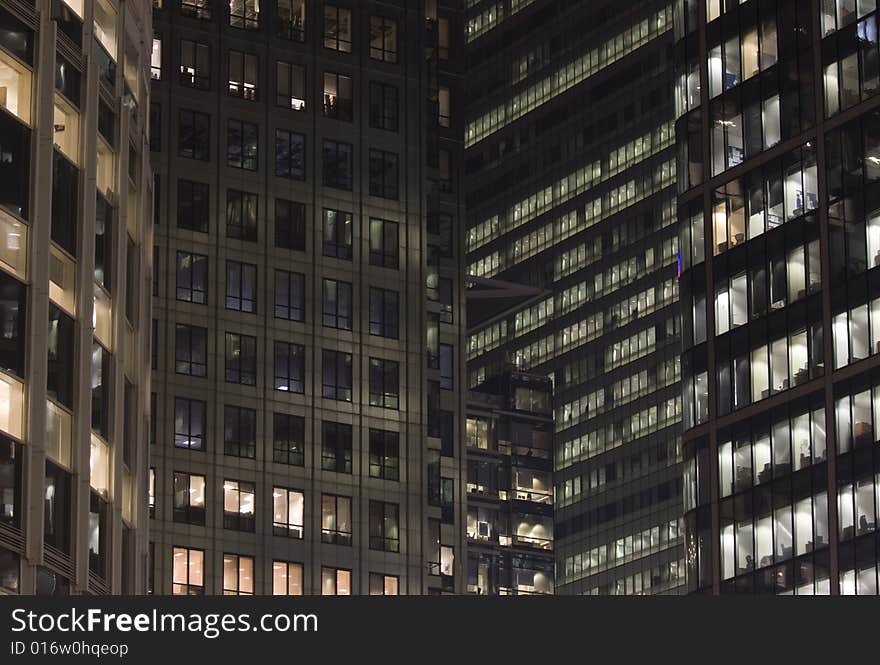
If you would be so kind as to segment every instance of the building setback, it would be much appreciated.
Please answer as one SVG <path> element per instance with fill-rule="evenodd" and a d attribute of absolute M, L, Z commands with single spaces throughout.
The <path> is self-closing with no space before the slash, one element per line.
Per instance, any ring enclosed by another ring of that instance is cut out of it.
<path fill-rule="evenodd" d="M 461 293 L 461 115 L 450 111 L 460 83 L 461 17 L 452 3 L 280 0 L 276 2 L 186 0 L 154 4 L 152 158 L 156 180 L 153 392 L 151 590 L 160 594 L 419 594 L 464 590 L 464 377 Z"/>
<path fill-rule="evenodd" d="M 150 225 L 151 188 L 146 135 L 149 103 L 149 5 L 138 1 L 118 3 L 107 0 L 1 0 L 0 5 L 0 312 L 3 331 L 0 346 L 0 592 L 45 595 L 143 593 L 146 587 L 147 547 L 147 493 L 147 427 L 149 415 Z"/>
<path fill-rule="evenodd" d="M 470 3 L 465 15 L 466 51 L 465 169 L 467 176 L 467 274 L 475 279 L 498 279 L 535 288 L 545 295 L 504 313 L 505 303 L 487 323 L 468 331 L 468 388 L 482 390 L 511 365 L 518 370 L 552 378 L 554 415 L 553 451 L 555 592 L 561 594 L 676 593 L 684 589 L 681 457 L 680 321 L 678 297 L 673 118 L 672 7 L 669 2 L 642 0 L 637 2 L 508 0 Z M 531 526 L 524 521 L 510 528 L 525 533 Z"/>
<path fill-rule="evenodd" d="M 880 345 L 880 284 L 875 266 L 880 265 L 880 172 L 880 82 L 876 2 L 755 0 L 742 2 L 676 2 L 676 128 L 682 275 L 685 490 L 688 590 L 708 593 L 877 594 L 877 519 L 880 473 L 876 442 L 880 431 Z"/>

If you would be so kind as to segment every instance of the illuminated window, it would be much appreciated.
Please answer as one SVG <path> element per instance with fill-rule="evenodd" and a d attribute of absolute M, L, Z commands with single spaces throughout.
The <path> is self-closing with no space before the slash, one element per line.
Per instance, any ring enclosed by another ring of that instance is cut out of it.
<path fill-rule="evenodd" d="M 346 569 L 327 567 L 322 567 L 322 581 L 321 594 L 325 596 L 342 595 L 351 595 L 351 571 Z"/>
<path fill-rule="evenodd" d="M 278 536 L 302 539 L 303 535 L 304 513 L 304 496 L 302 492 L 278 487 L 274 487 L 273 492 L 273 535 Z"/>
<path fill-rule="evenodd" d="M 173 547 L 173 576 L 172 595 L 204 595 L 204 550 L 179 547 Z"/>
<path fill-rule="evenodd" d="M 301 563 L 297 563 L 277 560 L 273 562 L 273 595 L 280 595 L 299 596 L 303 594 L 302 584 L 303 576 L 303 567 Z"/>
<path fill-rule="evenodd" d="M 0 48 L 0 105 L 23 122 L 29 125 L 31 117 L 31 87 L 32 75 L 29 69 Z"/>
<path fill-rule="evenodd" d="M 223 557 L 224 574 L 223 577 L 223 595 L 253 595 L 254 589 L 254 581 L 253 577 L 254 571 L 254 561 L 253 557 L 225 553 Z"/>

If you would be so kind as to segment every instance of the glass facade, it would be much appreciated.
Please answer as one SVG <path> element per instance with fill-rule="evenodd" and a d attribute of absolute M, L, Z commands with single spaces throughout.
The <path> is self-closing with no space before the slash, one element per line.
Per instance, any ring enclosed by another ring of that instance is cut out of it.
<path fill-rule="evenodd" d="M 680 0 L 675 3 L 676 129 L 683 355 L 681 359 L 684 421 L 684 496 L 688 591 L 710 593 L 877 594 L 875 404 L 877 333 L 877 228 L 880 122 L 871 102 L 878 89 L 877 7 L 875 2 L 756 0 L 740 2 Z"/>
<path fill-rule="evenodd" d="M 144 2 L 113 3 L 96 0 L 64 4 L 47 1 L 11 2 L 0 1 L 0 221 L 0 446 L 0 558 L 3 562 L 2 593 L 45 594 L 142 594 L 147 586 L 148 516 L 148 466 L 150 291 L 153 252 L 150 208 L 154 193 L 148 165 L 149 85 L 137 73 L 148 61 L 150 6 Z"/>

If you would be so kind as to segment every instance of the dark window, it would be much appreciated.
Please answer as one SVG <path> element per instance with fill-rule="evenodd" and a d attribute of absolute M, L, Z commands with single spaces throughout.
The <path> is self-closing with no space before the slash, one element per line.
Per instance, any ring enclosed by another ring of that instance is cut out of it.
<path fill-rule="evenodd" d="M 228 123 L 227 140 L 227 163 L 229 167 L 252 171 L 258 171 L 258 128 L 256 124 L 230 119 Z"/>
<path fill-rule="evenodd" d="M 369 328 L 370 334 L 394 339 L 398 339 L 398 323 L 399 315 L 398 292 L 379 288 L 371 287 L 369 291 Z"/>
<path fill-rule="evenodd" d="M 285 39 L 289 39 L 300 42 L 305 42 L 306 34 L 306 0 L 278 0 L 277 5 L 277 17 L 278 21 L 277 30 L 277 35 Z"/>
<path fill-rule="evenodd" d="M 183 472 L 173 472 L 173 521 L 197 525 L 205 525 L 205 515 L 206 483 L 205 476 Z"/>
<path fill-rule="evenodd" d="M 397 23 L 395 20 L 381 16 L 370 16 L 370 58 L 389 63 L 397 63 L 398 38 Z"/>
<path fill-rule="evenodd" d="M 242 240 L 256 242 L 257 236 L 258 198 L 257 194 L 230 189 L 227 192 L 226 215 L 226 237 Z"/>
<path fill-rule="evenodd" d="M 353 150 L 351 144 L 329 140 L 323 140 L 323 185 L 330 187 L 351 191 L 353 178 Z"/>
<path fill-rule="evenodd" d="M 207 422 L 207 407 L 206 402 L 187 398 L 175 397 L 174 404 L 175 415 L 174 424 L 174 447 L 185 448 L 193 450 L 205 450 Z"/>
<path fill-rule="evenodd" d="M 440 386 L 442 389 L 453 390 L 453 375 L 454 359 L 453 346 L 448 344 L 439 344 L 439 351 Z"/>
<path fill-rule="evenodd" d="M 235 333 L 226 332 L 225 337 L 225 382 L 247 385 L 256 385 L 256 337 Z"/>
<path fill-rule="evenodd" d="M 176 324 L 175 361 L 175 373 L 199 377 L 205 377 L 207 373 L 207 328 L 180 324 Z"/>
<path fill-rule="evenodd" d="M 297 111 L 306 111 L 306 82 L 305 67 L 300 65 L 282 61 L 276 61 L 276 106 Z"/>
<path fill-rule="evenodd" d="M 181 50 L 179 74 L 179 82 L 183 86 L 204 90 L 210 89 L 210 49 L 208 45 L 187 40 L 181 40 Z"/>
<path fill-rule="evenodd" d="M 44 517 L 43 529 L 44 535 L 44 542 L 65 553 L 69 553 L 70 549 L 71 507 L 71 474 L 46 459 L 43 491 Z"/>
<path fill-rule="evenodd" d="M 344 211 L 324 208 L 323 213 L 323 255 L 351 261 L 352 255 L 352 214 Z"/>
<path fill-rule="evenodd" d="M 0 437 L 0 522 L 16 527 L 21 524 L 22 475 L 23 450 L 21 445 L 6 437 Z"/>
<path fill-rule="evenodd" d="M 156 370 L 158 367 L 158 351 L 159 331 L 158 320 L 154 318 L 151 321 L 151 369 Z"/>
<path fill-rule="evenodd" d="M 399 264 L 399 236 L 397 223 L 381 219 L 371 218 L 369 234 L 369 259 L 370 265 L 397 269 Z"/>
<path fill-rule="evenodd" d="M 446 214 L 438 214 L 436 217 L 436 232 L 439 237 L 439 248 L 441 256 L 450 257 L 453 255 L 453 216 Z"/>
<path fill-rule="evenodd" d="M 77 249 L 79 170 L 55 149 L 53 153 L 53 172 L 51 209 L 52 213 L 51 228 L 51 239 L 72 256 L 77 256 Z M 7 158 L 4 153 L 0 162 L 5 162 Z M 1 140 L 6 141 L 5 136 Z"/>
<path fill-rule="evenodd" d="M 305 355 L 305 347 L 299 344 L 275 341 L 274 346 L 274 369 L 275 381 L 274 386 L 275 390 L 297 393 L 304 393 Z"/>
<path fill-rule="evenodd" d="M 178 183 L 178 227 L 184 229 L 206 233 L 208 232 L 209 208 L 209 188 L 207 184 L 180 179 Z"/>
<path fill-rule="evenodd" d="M 305 135 L 282 129 L 276 129 L 275 138 L 275 176 L 296 180 L 305 180 Z"/>
<path fill-rule="evenodd" d="M 280 270 L 275 270 L 275 295 L 274 299 L 275 309 L 275 318 L 293 321 L 304 321 L 305 295 L 305 276 L 300 273 L 296 273 Z"/>
<path fill-rule="evenodd" d="M 157 442 L 157 425 L 158 417 L 157 394 L 156 392 L 150 392 L 150 409 L 149 418 L 150 422 L 149 429 L 149 443 L 154 446 Z"/>
<path fill-rule="evenodd" d="M 441 440 L 441 455 L 448 457 L 454 457 L 455 429 L 455 416 L 454 412 L 440 409 L 438 414 L 439 436 Z"/>
<path fill-rule="evenodd" d="M 123 441 L 122 449 L 123 463 L 130 469 L 134 469 L 134 464 L 138 432 L 140 428 L 139 418 L 137 413 L 138 387 L 129 381 L 127 377 L 123 377 L 124 388 L 123 395 Z"/>
<path fill-rule="evenodd" d="M 99 192 L 96 196 L 95 225 L 95 267 L 94 272 L 95 282 L 112 294 L 113 250 L 113 233 L 114 211 L 111 205 Z M 158 267 L 154 261 L 154 268 L 153 272 L 156 288 L 158 288 Z M 154 257 L 158 257 L 158 253 L 154 251 Z"/>
<path fill-rule="evenodd" d="M 440 322 L 445 323 L 453 323 L 453 279 L 440 277 L 438 281 L 438 300 L 442 307 L 440 314 Z"/>
<path fill-rule="evenodd" d="M 154 152 L 160 152 L 162 148 L 162 121 L 161 105 L 157 102 L 151 102 L 150 107 L 149 124 L 150 130 L 149 142 L 150 150 Z"/>
<path fill-rule="evenodd" d="M 321 470 L 352 474 L 352 429 L 350 425 L 335 422 L 323 421 L 322 426 Z"/>
<path fill-rule="evenodd" d="M 369 402 L 371 406 L 375 406 L 392 409 L 399 409 L 399 366 L 398 362 L 384 359 L 370 358 L 369 363 Z"/>
<path fill-rule="evenodd" d="M 395 481 L 399 480 L 399 436 L 397 432 L 375 429 L 370 428 L 369 433 L 369 477 Z"/>
<path fill-rule="evenodd" d="M 333 72 L 324 72 L 323 81 L 323 116 L 351 123 L 353 115 L 353 89 L 351 77 Z"/>
<path fill-rule="evenodd" d="M 226 261 L 226 296 L 225 305 L 226 309 L 250 313 L 255 313 L 257 308 L 256 298 L 257 282 L 257 266 L 250 264 L 246 264 L 235 261 Z"/>
<path fill-rule="evenodd" d="M 345 330 L 352 330 L 352 287 L 350 283 L 335 280 L 323 279 L 322 298 L 323 325 L 327 327 Z"/>
<path fill-rule="evenodd" d="M 370 536 L 370 549 L 391 552 L 398 552 L 400 543 L 399 526 L 399 509 L 397 504 L 377 501 L 369 501 Z"/>
<path fill-rule="evenodd" d="M 351 504 L 351 498 L 329 494 L 322 494 L 322 532 L 321 536 L 322 542 L 350 546 L 352 539 Z"/>
<path fill-rule="evenodd" d="M 161 189 L 160 185 L 161 181 L 160 174 L 154 172 L 153 185 L 153 225 L 159 225 L 162 213 L 161 206 Z"/>
<path fill-rule="evenodd" d="M 126 261 L 125 266 L 126 272 L 125 291 L 125 316 L 128 322 L 135 328 L 137 327 L 138 317 L 139 313 L 140 259 L 141 254 L 139 246 L 135 244 L 131 237 L 126 234 Z"/>
<path fill-rule="evenodd" d="M 348 402 L 352 402 L 352 354 L 338 351 L 322 350 L 322 395 L 326 398 Z"/>
<path fill-rule="evenodd" d="M 305 223 L 306 209 L 303 203 L 279 199 L 275 199 L 275 247 L 298 251 L 305 251 Z"/>
<path fill-rule="evenodd" d="M 56 53 L 55 72 L 55 88 L 77 107 L 80 107 L 81 72 L 72 66 L 65 58 Z"/>
<path fill-rule="evenodd" d="M 92 361 L 91 374 L 92 396 L 92 429 L 106 439 L 109 438 L 110 428 L 110 396 L 111 388 L 110 384 L 113 371 L 112 364 L 112 357 L 105 348 L 96 342 L 92 342 Z"/>
<path fill-rule="evenodd" d="M 305 438 L 304 434 L 305 428 L 304 417 L 279 413 L 273 413 L 273 459 L 275 463 L 298 466 L 304 466 L 304 458 Z"/>
<path fill-rule="evenodd" d="M 398 90 L 396 86 L 371 81 L 369 89 L 369 99 L 370 103 L 369 116 L 369 123 L 370 127 L 396 132 L 398 128 Z"/>
<path fill-rule="evenodd" d="M 34 31 L 27 26 L 14 15 L 5 9 L 0 9 L 0 28 L 5 36 L 4 48 L 29 65 L 33 65 Z M 52 19 L 58 21 L 61 17 L 53 6 Z"/>
<path fill-rule="evenodd" d="M 229 51 L 229 85 L 227 89 L 229 96 L 252 101 L 257 100 L 257 90 L 259 71 L 259 62 L 256 56 L 251 53 L 243 53 L 239 51 Z"/>
<path fill-rule="evenodd" d="M 115 146 L 116 116 L 110 107 L 101 99 L 99 99 L 98 114 L 98 130 L 101 136 L 107 141 L 110 146 Z M 150 108 L 150 124 L 152 129 L 154 118 L 154 114 L 153 107 L 156 107 L 157 122 L 161 122 L 161 106 L 157 103 L 151 103 Z"/>
<path fill-rule="evenodd" d="M 47 392 L 49 397 L 57 401 L 69 409 L 73 410 L 74 379 L 75 375 L 74 368 L 75 361 L 74 344 L 76 337 L 74 320 L 51 302 L 49 306 L 48 339 Z"/>
<path fill-rule="evenodd" d="M 205 161 L 209 160 L 210 122 L 210 115 L 186 109 L 179 109 L 179 155 L 183 157 Z"/>
<path fill-rule="evenodd" d="M 249 532 L 253 532 L 255 527 L 255 483 L 227 479 L 223 480 L 224 499 L 224 528 L 234 530 Z"/>
<path fill-rule="evenodd" d="M 248 408 L 225 405 L 224 410 L 224 455 L 254 459 L 256 447 L 256 411 Z"/>
<path fill-rule="evenodd" d="M 323 44 L 325 48 L 347 53 L 352 52 L 352 30 L 351 11 L 348 9 L 325 5 L 324 12 L 324 33 Z"/>
<path fill-rule="evenodd" d="M 203 305 L 207 303 L 208 275 L 208 256 L 182 251 L 178 251 L 176 257 L 176 300 Z"/>
<path fill-rule="evenodd" d="M 20 377 L 24 377 L 25 373 L 27 312 L 26 308 L 27 298 L 27 290 L 26 286 L 13 277 L 4 272 L 0 271 L 0 326 L 0 367 Z"/>
<path fill-rule="evenodd" d="M 369 191 L 370 195 L 394 200 L 398 200 L 398 156 L 394 153 L 371 149 L 369 155 Z"/>
<path fill-rule="evenodd" d="M 0 162 L 0 206 L 25 219 L 29 217 L 31 131 L 10 114 L 0 113 Z"/>
<path fill-rule="evenodd" d="M 89 514 L 88 519 L 89 567 L 89 571 L 100 577 L 105 577 L 108 551 L 108 503 L 93 490 L 90 494 Z"/>

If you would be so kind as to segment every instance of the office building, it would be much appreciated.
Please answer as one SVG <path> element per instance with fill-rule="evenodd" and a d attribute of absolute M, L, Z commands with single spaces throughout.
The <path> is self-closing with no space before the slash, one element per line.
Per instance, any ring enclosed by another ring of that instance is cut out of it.
<path fill-rule="evenodd" d="M 466 442 L 467 458 L 467 531 L 468 565 L 467 592 L 482 595 L 552 594 L 555 566 L 552 541 L 553 505 L 551 449 L 552 431 L 552 385 L 547 377 L 511 371 L 499 377 L 494 385 L 482 387 L 493 392 L 469 393 L 467 405 Z"/>
<path fill-rule="evenodd" d="M 152 229 L 149 212 L 152 198 L 147 133 L 150 6 L 140 1 L 84 0 L 1 0 L 0 5 L 0 341 L 0 592 L 43 595 L 143 593 L 146 584 L 147 534 L 146 496 L 149 375 L 150 266 Z"/>
<path fill-rule="evenodd" d="M 416 594 L 461 592 L 465 585 L 464 392 L 462 283 L 461 116 L 453 111 L 460 95 L 461 16 L 454 3 L 290 0 L 153 0 L 151 139 L 155 200 L 153 419 L 151 450 L 151 592 L 158 594 Z"/>
<path fill-rule="evenodd" d="M 541 289 L 546 296 L 511 311 L 468 333 L 468 388 L 476 389 L 504 373 L 507 362 L 520 371 L 551 377 L 554 386 L 553 479 L 555 495 L 553 536 L 556 562 L 555 592 L 561 594 L 674 593 L 684 588 L 680 450 L 681 392 L 679 381 L 680 333 L 678 297 L 673 120 L 672 7 L 668 2 L 505 0 L 498 2 L 469 2 L 466 12 L 467 107 L 465 113 L 465 168 L 467 179 L 467 275 L 497 279 Z"/>
<path fill-rule="evenodd" d="M 875 266 L 880 265 L 880 170 L 880 81 L 876 3 L 859 0 L 710 2 L 678 2 L 675 7 L 676 135 L 678 151 L 678 215 L 681 232 L 682 371 L 684 427 L 686 537 L 689 591 L 712 593 L 841 594 L 877 594 L 876 531 L 880 478 L 876 447 L 880 426 L 880 356 L 880 284 Z"/>

